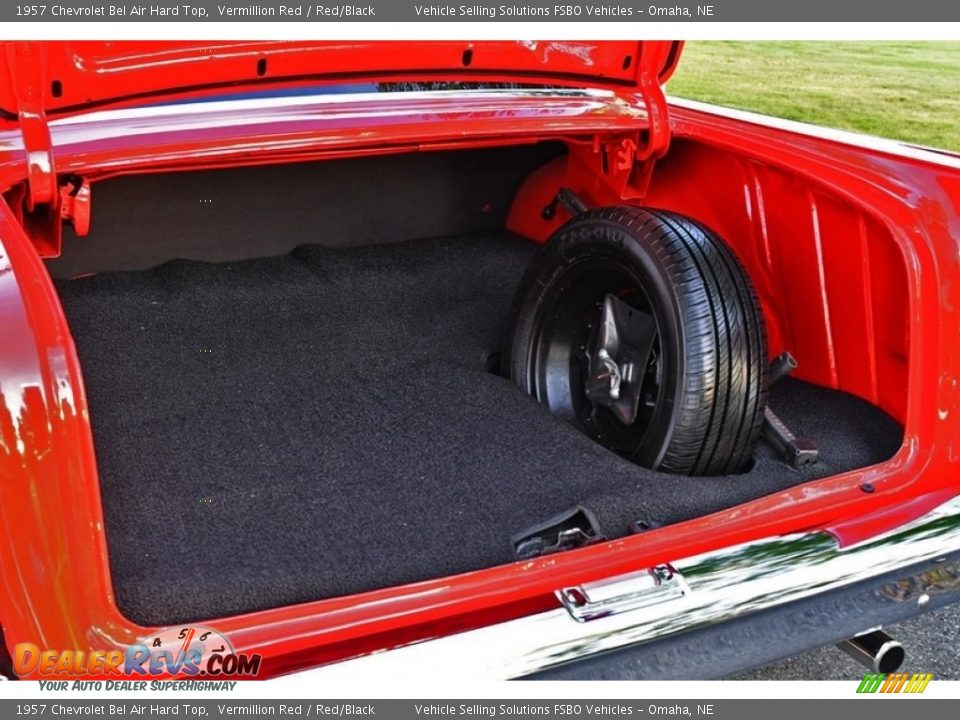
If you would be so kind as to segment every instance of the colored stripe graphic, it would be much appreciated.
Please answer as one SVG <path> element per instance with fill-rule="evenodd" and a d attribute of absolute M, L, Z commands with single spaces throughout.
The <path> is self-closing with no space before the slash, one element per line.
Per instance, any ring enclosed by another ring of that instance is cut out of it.
<path fill-rule="evenodd" d="M 876 673 L 866 673 L 856 691 L 858 693 L 884 693 L 888 694 L 899 693 L 905 693 L 916 694 L 923 693 L 933 677 L 931 673 L 894 673 L 890 674 Z"/>

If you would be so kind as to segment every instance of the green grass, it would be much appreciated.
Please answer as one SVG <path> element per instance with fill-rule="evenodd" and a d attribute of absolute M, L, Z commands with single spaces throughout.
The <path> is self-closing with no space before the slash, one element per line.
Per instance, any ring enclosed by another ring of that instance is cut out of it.
<path fill-rule="evenodd" d="M 960 151 L 960 42 L 705 42 L 687 42 L 676 75 L 668 83 L 668 94 L 761 113 L 769 115 Z"/>

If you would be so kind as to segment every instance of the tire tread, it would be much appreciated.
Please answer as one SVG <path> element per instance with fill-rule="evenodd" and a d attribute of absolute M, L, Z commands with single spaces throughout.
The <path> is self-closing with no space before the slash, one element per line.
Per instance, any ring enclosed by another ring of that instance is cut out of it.
<path fill-rule="evenodd" d="M 555 237 L 568 247 L 589 240 L 610 244 L 612 251 L 634 242 L 653 257 L 673 291 L 681 329 L 683 374 L 675 401 L 674 420 L 657 469 L 668 472 L 695 475 L 719 475 L 740 472 L 749 460 L 761 431 L 768 381 L 766 338 L 757 295 L 750 280 L 735 254 L 720 238 L 700 223 L 673 212 L 624 206 L 616 206 L 587 211 L 560 229 Z M 566 247 L 559 247 L 559 256 L 564 256 Z"/>

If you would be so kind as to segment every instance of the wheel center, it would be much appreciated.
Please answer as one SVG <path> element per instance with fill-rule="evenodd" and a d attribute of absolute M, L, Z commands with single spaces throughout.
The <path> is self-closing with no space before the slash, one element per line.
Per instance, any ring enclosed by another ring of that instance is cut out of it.
<path fill-rule="evenodd" d="M 584 390 L 588 399 L 595 404 L 609 408 L 622 423 L 629 425 L 636 421 L 644 374 L 643 370 L 647 366 L 656 336 L 656 324 L 652 315 L 635 309 L 611 294 L 605 297 L 599 323 L 594 333 L 588 354 L 589 366 Z"/>
<path fill-rule="evenodd" d="M 606 348 L 601 347 L 596 353 L 597 358 L 595 372 L 590 378 L 590 382 L 587 389 L 587 393 L 595 403 L 602 398 L 608 401 L 619 400 L 622 380 L 621 369 L 608 352 Z"/>

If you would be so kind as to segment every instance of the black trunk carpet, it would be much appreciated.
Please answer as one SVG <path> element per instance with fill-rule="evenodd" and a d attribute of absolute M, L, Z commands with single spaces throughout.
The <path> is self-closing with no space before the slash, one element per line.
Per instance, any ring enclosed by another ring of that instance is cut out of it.
<path fill-rule="evenodd" d="M 884 413 L 849 395 L 787 380 L 773 390 L 771 403 L 789 425 L 818 442 L 823 461 L 801 472 L 786 469 L 761 446 L 752 472 L 735 477 L 693 478 L 661 475 L 632 465 L 589 441 L 501 378 L 484 371 L 488 356 L 499 348 L 512 295 L 534 247 L 516 238 L 488 235 L 343 250 L 304 245 L 287 256 L 220 264 L 177 260 L 150 271 L 106 274 L 57 283 L 82 362 L 97 452 L 111 568 L 118 606 L 131 620 L 158 625 L 211 618 L 346 594 L 511 562 L 511 535 L 580 503 L 595 510 L 608 535 L 624 535 L 630 519 L 667 524 L 712 512 L 812 479 L 885 460 L 901 443 L 901 428 Z"/>

